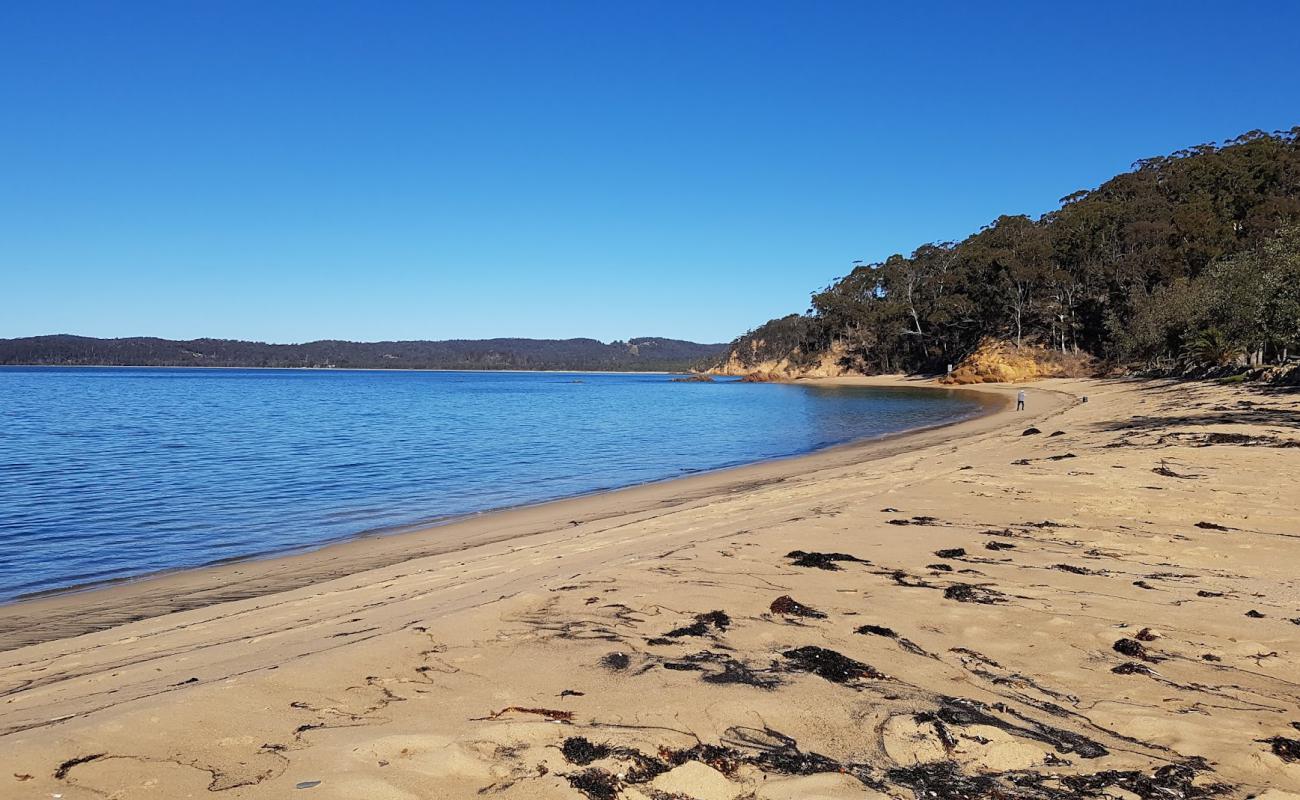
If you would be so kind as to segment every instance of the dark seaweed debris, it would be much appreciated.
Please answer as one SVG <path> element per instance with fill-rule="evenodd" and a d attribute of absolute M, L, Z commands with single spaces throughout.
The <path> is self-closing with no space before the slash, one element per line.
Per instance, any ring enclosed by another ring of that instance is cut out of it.
<path fill-rule="evenodd" d="M 680 671 L 698 671 L 703 673 L 701 680 L 713 684 L 740 684 L 765 689 L 772 689 L 780 684 L 780 679 L 773 674 L 771 669 L 761 669 L 753 667 L 725 654 L 708 651 L 703 651 L 662 663 L 665 669 Z"/>
<path fill-rule="evenodd" d="M 985 549 L 993 551 L 999 551 L 1003 550 L 1014 549 L 1015 545 L 1011 543 L 996 541 L 990 541 L 985 544 Z"/>
<path fill-rule="evenodd" d="M 1163 659 L 1150 653 L 1141 642 L 1134 639 L 1123 638 L 1116 641 L 1112 646 L 1114 651 L 1131 658 L 1135 658 L 1152 663 L 1156 663 L 1163 660 Z"/>
<path fill-rule="evenodd" d="M 1167 477 L 1182 479 L 1196 479 L 1202 476 L 1195 474 L 1181 474 L 1171 469 L 1162 461 L 1160 466 L 1152 469 L 1152 472 Z"/>
<path fill-rule="evenodd" d="M 594 744 L 584 737 L 569 737 L 562 743 L 561 751 L 566 761 L 581 766 L 585 766 L 596 760 L 607 757 L 611 751 L 607 745 L 599 744 Z"/>
<path fill-rule="evenodd" d="M 1028 436 L 1041 434 L 1043 432 L 1041 430 L 1035 427 L 1030 427 L 1023 431 L 1022 436 Z"/>
<path fill-rule="evenodd" d="M 1112 668 L 1111 672 L 1122 675 L 1140 674 L 1149 676 L 1153 674 L 1152 670 L 1144 665 L 1133 662 L 1126 662 Z"/>
<path fill-rule="evenodd" d="M 790 661 L 792 671 L 810 672 L 831 682 L 843 684 L 852 684 L 863 678 L 882 679 L 889 677 L 871 666 L 830 649 L 814 646 L 806 646 L 782 652 L 782 656 Z"/>
<path fill-rule="evenodd" d="M 618 777 L 604 769 L 596 768 L 590 768 L 579 772 L 565 776 L 570 786 L 584 795 L 591 800 L 617 800 L 623 783 Z"/>
<path fill-rule="evenodd" d="M 1220 524 L 1202 521 L 1195 524 L 1195 527 L 1203 529 L 1227 532 L 1232 530 L 1228 527 Z"/>
<path fill-rule="evenodd" d="M 561 748 L 567 760 L 583 766 L 601 758 L 611 758 L 632 763 L 617 773 L 593 767 L 565 776 L 570 785 L 591 800 L 615 800 L 624 787 L 649 782 L 659 775 L 690 761 L 702 762 L 726 776 L 733 776 L 742 764 L 749 764 L 767 773 L 794 775 L 809 775 L 823 773 L 840 773 L 849 775 L 868 785 L 875 786 L 869 765 L 840 762 L 818 753 L 802 751 L 794 739 L 775 730 L 733 727 L 725 732 L 719 745 L 700 743 L 688 748 L 678 749 L 663 747 L 653 757 L 630 747 L 614 748 L 602 745 L 595 745 L 580 736 L 566 740 Z"/>
<path fill-rule="evenodd" d="M 1274 436 L 1251 435 L 1237 433 L 1215 432 L 1204 434 L 1177 432 L 1163 435 L 1157 441 L 1158 445 L 1168 442 L 1184 442 L 1197 446 L 1226 445 L 1275 447 L 1280 448 L 1289 448 L 1300 447 L 1300 443 Z"/>
<path fill-rule="evenodd" d="M 1076 454 L 1070 453 L 1061 454 L 1047 457 L 1047 461 L 1059 461 L 1061 460 L 1077 458 Z"/>
<path fill-rule="evenodd" d="M 815 568 L 826 570 L 837 570 L 841 569 L 836 562 L 854 562 L 866 564 L 870 562 L 848 554 L 838 553 L 807 552 L 800 550 L 795 550 L 787 554 L 786 558 L 792 559 L 792 566 Z"/>
<path fill-rule="evenodd" d="M 934 555 L 940 558 L 953 559 L 962 557 L 966 555 L 965 549 L 960 547 L 954 548 L 942 549 L 934 552 Z"/>
<path fill-rule="evenodd" d="M 906 787 L 912 790 L 918 798 L 932 798 L 936 800 L 973 800 L 977 798 L 1011 797 L 994 777 L 984 775 L 968 776 L 953 762 L 936 761 L 905 767 L 898 767 L 888 770 L 886 777 L 889 784 Z"/>
<path fill-rule="evenodd" d="M 663 636 L 675 638 L 686 636 L 705 636 L 711 627 L 719 631 L 726 631 L 732 622 L 729 615 L 719 609 L 705 613 L 697 614 L 694 618 L 694 622 L 689 625 L 680 627 L 668 632 Z"/>
<path fill-rule="evenodd" d="M 1258 619 L 1263 618 L 1266 616 L 1264 614 L 1254 609 L 1251 609 L 1245 613 L 1245 616 Z"/>
<path fill-rule="evenodd" d="M 840 773 L 849 775 L 870 786 L 875 785 L 870 776 L 870 766 L 861 763 L 841 762 L 817 753 L 802 751 L 793 738 L 768 728 L 758 729 L 742 727 L 732 727 L 727 730 L 722 741 L 737 754 L 738 759 L 755 766 L 765 771 L 791 775 L 808 775 L 826 773 Z"/>
<path fill-rule="evenodd" d="M 107 755 L 106 753 L 97 753 L 84 756 L 81 756 L 66 760 L 59 765 L 53 774 L 54 778 L 60 780 L 64 779 L 72 768 L 79 765 L 97 760 Z"/>
<path fill-rule="evenodd" d="M 1270 744 L 1272 752 L 1284 761 L 1290 763 L 1300 760 L 1300 740 L 1279 736 L 1266 739 L 1258 740 L 1259 742 Z"/>
<path fill-rule="evenodd" d="M 958 583 L 948 586 L 944 591 L 944 598 L 960 602 L 991 604 L 1006 602 L 1005 596 L 1002 592 L 986 587 L 962 583 Z"/>
<path fill-rule="evenodd" d="M 858 634 L 882 636 L 896 641 L 899 647 L 908 652 L 921 656 L 932 657 L 928 652 L 907 638 L 899 636 L 895 631 L 887 627 L 871 624 L 858 627 L 854 632 Z"/>
<path fill-rule="evenodd" d="M 1051 569 L 1068 572 L 1073 574 L 1082 575 L 1090 575 L 1099 574 L 1098 572 L 1087 568 L 1062 563 L 1052 565 Z"/>
<path fill-rule="evenodd" d="M 620 652 L 611 652 L 600 659 L 600 665 L 605 668 L 616 671 L 620 671 L 626 669 L 630 663 L 630 659 L 627 654 Z"/>
<path fill-rule="evenodd" d="M 1062 776 L 1061 781 L 1067 788 L 1069 793 L 1058 796 L 1071 798 L 1081 796 L 1101 796 L 1102 790 L 1111 787 L 1119 788 L 1135 794 L 1143 800 L 1196 800 L 1218 796 L 1228 791 L 1232 788 L 1221 783 L 1194 783 L 1197 774 L 1207 768 L 1202 762 L 1185 764 L 1168 764 L 1156 769 L 1150 776 L 1131 770 L 1109 770 L 1091 774 Z M 1037 781 L 1042 781 L 1046 776 L 1037 776 Z"/>
<path fill-rule="evenodd" d="M 959 726 L 984 725 L 995 727 L 1012 735 L 1037 741 L 1051 746 L 1061 753 L 1074 753 L 1087 760 L 1107 755 L 1109 751 L 1099 743 L 1079 734 L 1044 724 L 1028 718 L 1000 703 L 989 706 L 967 698 L 944 697 L 935 713 L 916 715 L 918 721 L 937 720 L 946 724 Z M 990 711 L 1013 716 L 1025 724 L 1019 725 L 1008 722 Z"/>
<path fill-rule="evenodd" d="M 790 595 L 783 595 L 772 602 L 770 609 L 771 613 L 792 616 L 798 616 L 821 619 L 826 618 L 826 614 L 796 601 Z"/>
<path fill-rule="evenodd" d="M 915 516 L 909 519 L 891 519 L 887 521 L 889 524 L 901 526 L 914 525 L 920 525 L 924 526 L 937 525 L 939 522 L 938 518 L 930 516 Z"/>

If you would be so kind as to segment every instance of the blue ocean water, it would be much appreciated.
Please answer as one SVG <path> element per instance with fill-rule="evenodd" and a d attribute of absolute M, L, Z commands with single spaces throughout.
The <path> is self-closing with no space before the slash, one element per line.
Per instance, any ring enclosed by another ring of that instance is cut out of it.
<path fill-rule="evenodd" d="M 603 374 L 78 368 L 0 368 L 0 601 L 37 592 L 233 558 L 308 547 L 370 531 L 596 491 L 804 452 L 847 441 L 963 418 L 980 410 L 970 396 L 929 390 L 839 388 L 729 382 L 675 383 L 666 375 Z"/>

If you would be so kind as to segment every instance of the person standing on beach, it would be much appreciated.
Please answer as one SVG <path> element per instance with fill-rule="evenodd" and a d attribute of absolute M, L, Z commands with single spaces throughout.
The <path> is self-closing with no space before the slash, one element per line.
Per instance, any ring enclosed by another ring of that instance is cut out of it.
<path fill-rule="evenodd" d="M 1026 394 L 1024 390 L 1019 390 L 1017 398 L 1017 405 L 1016 410 L 1021 411 L 1025 410 Z"/>

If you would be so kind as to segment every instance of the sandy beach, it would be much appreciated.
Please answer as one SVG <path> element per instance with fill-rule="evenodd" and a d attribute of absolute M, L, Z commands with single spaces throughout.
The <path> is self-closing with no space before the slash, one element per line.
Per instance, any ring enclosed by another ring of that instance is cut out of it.
<path fill-rule="evenodd" d="M 1000 410 L 969 422 L 742 468 L 477 517 L 446 526 L 351 541 L 304 554 L 223 565 L 0 607 L 0 793 L 5 798 L 505 798 L 1062 798 L 1287 797 L 1300 792 L 1300 396 L 1209 384 L 1055 379 L 1030 384 L 1028 411 Z M 840 382 L 925 384 L 891 377 Z M 979 388 L 1010 399 L 1015 386 Z"/>

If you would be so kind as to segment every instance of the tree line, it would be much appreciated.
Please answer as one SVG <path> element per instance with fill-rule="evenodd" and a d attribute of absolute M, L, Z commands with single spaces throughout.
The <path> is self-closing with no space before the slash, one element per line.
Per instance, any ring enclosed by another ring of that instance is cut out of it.
<path fill-rule="evenodd" d="M 971 353 L 985 337 L 1039 345 L 1065 353 L 1086 353 L 1109 362 L 1173 369 L 1192 364 L 1277 363 L 1300 353 L 1300 127 L 1272 133 L 1253 131 L 1222 144 L 1205 144 L 1142 161 L 1096 188 L 1062 197 L 1060 208 L 1035 219 L 1023 215 L 1003 216 L 961 241 L 924 244 L 911 253 L 860 265 L 813 296 L 807 313 L 772 320 L 732 342 L 730 354 L 744 365 L 786 358 L 796 365 L 810 363 L 826 352 L 837 352 L 845 368 L 863 372 L 937 371 Z"/>
<path fill-rule="evenodd" d="M 717 356 L 726 346 L 650 337 L 607 343 L 585 338 L 558 340 L 520 339 L 366 342 L 326 340 L 297 344 L 279 344 L 219 339 L 171 340 L 149 337 L 106 339 L 65 335 L 54 335 L 0 340 L 0 365 L 171 366 L 314 368 L 385 368 L 389 369 L 683 371 L 699 360 Z"/>

